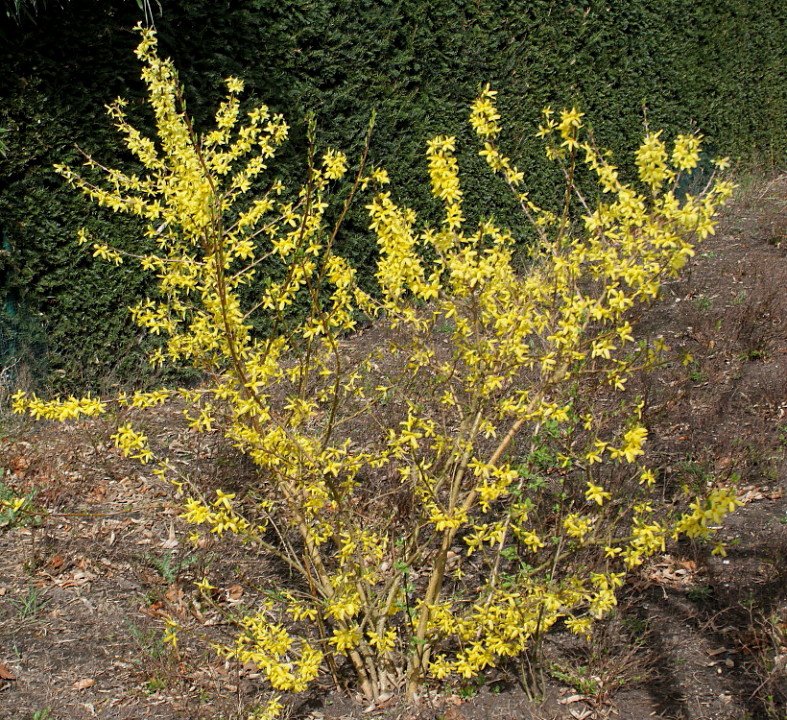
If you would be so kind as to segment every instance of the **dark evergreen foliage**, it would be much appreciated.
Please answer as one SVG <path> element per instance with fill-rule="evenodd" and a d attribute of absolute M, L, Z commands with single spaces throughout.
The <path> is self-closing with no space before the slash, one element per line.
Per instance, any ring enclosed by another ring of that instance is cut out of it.
<path fill-rule="evenodd" d="M 251 100 L 265 101 L 294 124 L 292 138 L 275 170 L 293 182 L 302 178 L 304 129 L 300 120 L 313 111 L 322 143 L 359 152 L 372 111 L 378 112 L 370 158 L 390 171 L 398 199 L 423 209 L 430 207 L 423 142 L 434 134 L 457 134 L 469 209 L 478 215 L 493 213 L 516 228 L 517 219 L 492 191 L 466 124 L 468 104 L 485 81 L 500 91 L 503 116 L 511 122 L 504 145 L 519 162 L 538 201 L 548 202 L 556 179 L 532 133 L 542 107 L 578 104 L 592 121 L 598 144 L 612 149 L 621 163 L 642 135 L 644 116 L 651 128 L 665 128 L 666 137 L 697 127 L 707 136 L 713 151 L 778 167 L 787 159 L 787 7 L 782 0 L 696 0 L 583 0 L 579 2 L 486 0 L 232 0 L 222 3 L 194 0 L 152 6 L 163 50 L 175 59 L 197 125 L 208 122 L 228 74 L 245 78 Z M 54 162 L 80 163 L 79 147 L 111 165 L 132 162 L 117 145 L 114 130 L 100 108 L 119 94 L 129 100 L 130 116 L 142 127 L 149 123 L 132 51 L 138 38 L 131 30 L 144 13 L 134 0 L 73 0 L 45 5 L 45 12 L 17 19 L 0 14 L 0 124 L 9 153 L 0 160 L 0 221 L 10 248 L 5 292 L 14 291 L 49 333 L 50 368 L 86 385 L 112 368 L 118 378 L 139 379 L 141 339 L 128 323 L 125 307 L 145 292 L 146 282 L 130 265 L 115 270 L 95 261 L 72 241 L 80 225 L 120 246 L 135 247 L 142 233 L 133 220 L 107 215 L 64 186 L 51 169 Z M 347 224 L 341 250 L 361 267 L 368 267 L 373 254 L 360 205 Z"/>

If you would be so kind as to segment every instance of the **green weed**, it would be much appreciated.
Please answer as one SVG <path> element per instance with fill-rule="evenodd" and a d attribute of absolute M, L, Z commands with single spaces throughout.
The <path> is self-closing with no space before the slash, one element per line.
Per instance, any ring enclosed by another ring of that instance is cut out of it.
<path fill-rule="evenodd" d="M 19 599 L 11 599 L 11 603 L 16 607 L 18 617 L 23 620 L 34 618 L 44 607 L 49 601 L 44 597 L 46 590 L 30 585 L 25 595 Z"/>
<path fill-rule="evenodd" d="M 40 521 L 38 514 L 33 506 L 33 502 L 36 492 L 29 493 L 25 496 L 21 497 L 11 488 L 0 481 L 0 530 L 36 524 Z M 0 476 L 5 472 L 0 468 Z"/>
<path fill-rule="evenodd" d="M 183 570 L 194 564 L 197 559 L 193 556 L 187 556 L 179 560 L 174 560 L 172 551 L 168 551 L 160 556 L 156 556 L 149 554 L 142 555 L 142 558 L 158 571 L 164 581 L 167 585 L 171 585 L 176 582 Z"/>
<path fill-rule="evenodd" d="M 712 586 L 705 584 L 701 584 L 690 588 L 687 592 L 687 598 L 693 602 L 702 603 L 706 602 L 713 597 L 714 591 Z"/>
<path fill-rule="evenodd" d="M 598 695 L 603 691 L 601 680 L 598 676 L 592 674 L 588 666 L 584 665 L 572 667 L 555 664 L 549 670 L 549 674 L 555 679 L 574 689 L 578 693 L 592 697 Z"/>
<path fill-rule="evenodd" d="M 703 383 L 708 381 L 708 374 L 701 370 L 700 366 L 695 360 L 687 366 L 688 377 L 691 382 L 698 383 Z"/>
<path fill-rule="evenodd" d="M 168 656 L 169 648 L 164 642 L 161 636 L 158 632 L 147 629 L 140 629 L 134 623 L 127 622 L 127 626 L 130 634 L 136 642 L 141 652 L 146 656 L 157 661 Z"/>
<path fill-rule="evenodd" d="M 706 312 L 712 308 L 713 304 L 713 299 L 706 295 L 702 294 L 693 300 L 693 305 L 696 310 L 700 312 Z"/>
<path fill-rule="evenodd" d="M 155 693 L 165 689 L 168 685 L 167 680 L 158 675 L 154 675 L 154 676 L 148 679 L 145 684 L 146 689 L 149 694 L 155 694 Z"/>

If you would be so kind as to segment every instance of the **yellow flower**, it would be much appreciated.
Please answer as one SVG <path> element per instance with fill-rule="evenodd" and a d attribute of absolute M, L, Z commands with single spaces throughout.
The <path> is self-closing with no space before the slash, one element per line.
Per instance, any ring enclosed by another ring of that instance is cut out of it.
<path fill-rule="evenodd" d="M 358 646 L 361 639 L 361 632 L 357 625 L 335 630 L 329 641 L 335 647 L 337 652 L 344 653 Z"/>
<path fill-rule="evenodd" d="M 593 617 L 587 617 L 581 618 L 571 617 L 565 620 L 566 628 L 571 632 L 577 635 L 581 635 L 588 638 L 591 634 L 591 630 L 593 623 Z"/>
<path fill-rule="evenodd" d="M 234 77 L 230 77 L 225 80 L 229 92 L 233 94 L 239 94 L 243 92 L 244 88 L 244 82 L 240 79 Z"/>
<path fill-rule="evenodd" d="M 569 536 L 577 538 L 581 540 L 588 534 L 592 527 L 592 521 L 588 518 L 575 513 L 571 513 L 563 520 L 563 526 L 566 532 Z"/>
<path fill-rule="evenodd" d="M 394 648 L 397 637 L 396 630 L 390 629 L 381 635 L 373 631 L 367 631 L 367 635 L 369 642 L 381 655 L 388 652 Z"/>
<path fill-rule="evenodd" d="M 202 593 L 208 594 L 212 591 L 217 589 L 215 586 L 211 585 L 206 577 L 194 584 Z"/>
<path fill-rule="evenodd" d="M 647 470 L 643 470 L 640 476 L 640 484 L 644 484 L 651 488 L 654 485 L 656 480 L 654 472 L 649 469 L 645 469 Z"/>
<path fill-rule="evenodd" d="M 595 502 L 600 506 L 607 500 L 611 499 L 611 494 L 603 489 L 601 486 L 594 484 L 588 480 L 587 484 L 587 488 L 585 495 L 588 501 Z"/>

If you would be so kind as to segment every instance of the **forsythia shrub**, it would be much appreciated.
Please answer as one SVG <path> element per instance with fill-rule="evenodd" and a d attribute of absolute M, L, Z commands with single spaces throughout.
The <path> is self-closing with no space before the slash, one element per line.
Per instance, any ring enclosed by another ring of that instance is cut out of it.
<path fill-rule="evenodd" d="M 328 224 L 332 185 L 346 175 L 349 161 L 340 152 L 310 153 L 307 182 L 293 193 L 274 180 L 260 196 L 251 196 L 288 131 L 284 120 L 261 105 L 240 118 L 241 81 L 230 77 L 212 132 L 198 137 L 184 111 L 173 64 L 158 57 L 155 34 L 145 29 L 137 51 L 158 129 L 157 141 L 142 136 L 128 122 L 120 99 L 108 110 L 144 170 L 136 175 L 86 162 L 105 182 L 95 185 L 76 170 L 60 167 L 59 173 L 99 204 L 146 218 L 159 251 L 135 258 L 158 278 L 159 300 L 147 300 L 131 311 L 136 324 L 167 339 L 150 361 L 188 364 L 203 371 L 203 385 L 119 396 L 111 403 L 144 409 L 181 396 L 190 425 L 199 431 L 219 430 L 259 466 L 259 483 L 240 499 L 230 492 L 203 498 L 131 423 L 120 426 L 113 439 L 126 455 L 151 464 L 185 493 L 184 519 L 216 535 L 233 534 L 283 560 L 299 580 L 240 623 L 236 643 L 221 650 L 228 657 L 258 665 L 274 691 L 301 691 L 338 655 L 348 659 L 364 695 L 373 699 L 405 682 L 414 696 L 428 678 L 470 677 L 509 658 L 535 658 L 543 634 L 558 622 L 582 636 L 614 607 L 627 573 L 679 536 L 705 539 L 736 503 L 733 491 L 718 486 L 676 518 L 662 511 L 655 473 L 642 462 L 647 435 L 640 401 L 620 394 L 634 374 L 654 367 L 662 344 L 635 341 L 630 309 L 656 299 L 663 280 L 675 276 L 714 227 L 713 215 L 732 189 L 714 178 L 702 194 L 679 201 L 673 192 L 681 175 L 698 165 L 700 138 L 680 135 L 670 151 L 657 133 L 648 134 L 636 155 L 637 185 L 623 183 L 614 164 L 585 137 L 581 112 L 546 110 L 538 134 L 567 179 L 562 212 L 548 213 L 530 202 L 522 174 L 497 146 L 501 122 L 488 87 L 474 102 L 470 119 L 490 168 L 515 194 L 538 239 L 524 270 L 514 270 L 516 235 L 488 218 L 467 229 L 453 137 L 437 137 L 427 144 L 428 170 L 433 193 L 445 207 L 444 220 L 437 227 L 422 227 L 412 211 L 395 204 L 385 171 L 360 168 Z M 370 225 L 379 246 L 376 294 L 361 291 L 354 270 L 333 248 L 347 206 L 360 193 L 367 193 Z M 49 401 L 19 393 L 14 398 L 15 411 L 58 420 L 103 414 L 111 401 L 90 398 Z M 352 334 L 360 313 L 373 317 L 376 346 Z M 597 198 L 585 195 L 573 178 L 581 165 L 597 179 Z M 125 256 L 97 241 L 93 253 L 118 264 Z M 252 317 L 267 317 L 266 334 L 252 333 Z M 262 715 L 273 716 L 281 705 L 275 697 Z"/>

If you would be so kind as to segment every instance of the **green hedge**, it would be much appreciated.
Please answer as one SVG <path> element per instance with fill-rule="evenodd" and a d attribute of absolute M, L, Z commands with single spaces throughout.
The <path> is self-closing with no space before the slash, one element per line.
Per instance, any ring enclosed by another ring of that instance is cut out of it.
<path fill-rule="evenodd" d="M 303 174 L 303 128 L 298 119 L 313 111 L 324 143 L 359 151 L 371 112 L 378 111 L 371 158 L 391 171 L 398 198 L 422 208 L 429 204 L 423 148 L 428 136 L 447 133 L 459 136 L 466 188 L 476 214 L 491 212 L 492 201 L 479 191 L 486 176 L 466 126 L 468 104 L 484 81 L 501 90 L 500 107 L 510 123 L 506 141 L 542 202 L 548 202 L 556 179 L 532 133 L 542 107 L 578 104 L 591 119 L 597 141 L 623 160 L 642 134 L 644 106 L 650 127 L 663 127 L 667 136 L 698 126 L 715 152 L 780 167 L 787 157 L 787 11 L 783 0 L 694 0 L 618 0 L 577 2 L 482 0 L 230 0 L 226 3 L 190 0 L 166 5 L 156 21 L 163 50 L 171 55 L 180 69 L 191 112 L 201 123 L 210 115 L 221 92 L 221 79 L 231 74 L 244 77 L 251 99 L 264 100 L 297 126 L 276 170 L 292 181 Z M 145 291 L 145 282 L 130 266 L 119 271 L 96 263 L 72 242 L 81 225 L 121 245 L 133 246 L 141 229 L 129 219 L 106 216 L 63 185 L 50 168 L 56 162 L 80 162 L 74 143 L 109 163 L 128 163 L 101 108 L 118 94 L 130 99 L 130 111 L 138 125 L 150 122 L 142 104 L 142 89 L 132 52 L 137 36 L 130 30 L 142 15 L 135 2 L 74 0 L 62 7 L 47 4 L 34 23 L 0 19 L 0 61 L 6 72 L 0 77 L 0 127 L 7 128 L 8 157 L 0 160 L 0 221 L 11 248 L 6 283 L 47 330 L 52 377 L 68 376 L 84 387 L 107 375 L 126 381 L 142 380 L 139 358 L 146 342 L 128 325 L 125 307 Z M 373 252 L 358 208 L 342 238 L 344 253 L 366 268 Z M 504 209 L 502 221 L 519 222 Z"/>

